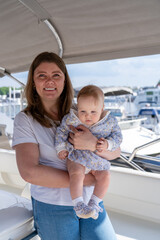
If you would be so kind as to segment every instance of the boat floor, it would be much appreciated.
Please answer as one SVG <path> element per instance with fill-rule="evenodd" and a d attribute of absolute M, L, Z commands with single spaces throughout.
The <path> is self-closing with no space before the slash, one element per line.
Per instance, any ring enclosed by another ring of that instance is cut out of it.
<path fill-rule="evenodd" d="M 111 221 L 113 225 L 116 232 L 117 240 L 160 240 L 160 224 L 143 220 L 133 217 L 125 215 L 120 213 L 116 213 L 111 211 L 107 211 Z M 37 236 L 36 236 L 31 239 L 33 240 L 39 240 L 41 239 Z"/>
<path fill-rule="evenodd" d="M 131 216 L 122 214 L 123 213 L 119 213 L 107 210 L 109 216 L 116 233 L 117 237 L 117 240 L 152 240 L 152 239 L 156 240 L 160 240 L 160 223 L 157 223 L 145 220 Z"/>
<path fill-rule="evenodd" d="M 120 213 L 116 213 L 111 211 L 107 211 L 111 221 L 113 225 L 116 232 L 117 240 L 160 240 L 160 224 L 143 220 L 133 217 L 125 215 Z M 31 240 L 39 240 L 39 238 L 40 237 L 36 236 Z"/>
<path fill-rule="evenodd" d="M 107 209 L 107 212 L 109 216 L 116 233 L 117 237 L 117 240 L 152 240 L 152 239 L 156 240 L 160 240 L 160 223 L 157 223 L 138 218 L 120 213 L 112 211 Z M 19 194 L 21 190 L 17 188 L 9 187 L 6 190 L 6 186 L 0 184 L 0 189 Z M 37 236 L 34 237 L 33 240 L 37 240 L 40 238 Z"/>

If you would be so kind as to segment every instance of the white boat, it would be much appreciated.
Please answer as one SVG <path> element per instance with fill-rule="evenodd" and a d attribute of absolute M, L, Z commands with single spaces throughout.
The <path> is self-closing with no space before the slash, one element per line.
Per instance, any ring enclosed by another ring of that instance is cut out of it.
<path fill-rule="evenodd" d="M 150 142 L 155 141 L 160 137 L 157 133 L 153 132 L 152 129 L 145 128 L 145 127 L 144 123 L 149 120 L 148 119 L 146 114 L 140 114 L 136 116 L 137 112 L 136 105 L 134 108 L 133 106 L 129 100 L 131 97 L 130 97 L 133 93 L 133 92 L 130 88 L 126 87 L 102 87 L 105 97 L 105 109 L 109 110 L 114 116 L 118 119 L 119 125 L 122 131 L 123 139 L 121 146 L 121 150 L 123 154 L 127 155 L 132 153 L 135 149 Z M 138 154 L 145 155 L 159 155 L 160 153 L 160 142 L 158 142 L 154 144 L 138 150 Z M 158 113 L 158 109 L 157 109 L 157 115 Z M 157 129 L 158 131 L 158 126 Z"/>
<path fill-rule="evenodd" d="M 146 172 L 120 167 L 111 167 L 111 181 L 109 189 L 104 199 L 104 203 L 112 222 L 117 234 L 118 240 L 133 239 L 150 240 L 154 234 L 154 240 L 158 240 L 160 235 L 160 194 L 159 190 L 160 174 Z M 7 208 L 0 210 L 0 219 L 4 220 L 5 215 L 7 218 L 0 227 L 0 240 L 13 239 L 21 239 L 27 235 L 34 232 L 33 225 L 33 219 L 31 210 L 31 206 L 27 199 L 30 197 L 27 184 L 21 178 L 18 171 L 14 151 L 7 151 L 0 149 L 0 164 L 1 168 L 0 183 L 0 196 L 1 208 L 3 205 Z M 11 206 L 8 206 L 8 199 L 11 203 Z M 8 192 L 4 196 L 4 190 Z M 26 198 L 20 198 L 20 195 Z M 18 212 L 20 208 L 22 212 Z M 21 207 L 24 203 L 24 208 Z"/>
<path fill-rule="evenodd" d="M 136 119 L 131 119 L 127 120 L 127 119 L 120 121 L 119 120 L 119 125 L 121 128 L 123 137 L 123 141 L 121 145 L 121 148 L 122 152 L 127 153 L 132 153 L 134 149 L 148 143 L 152 141 L 156 141 L 160 136 L 158 135 L 154 132 L 146 128 L 141 126 L 141 122 L 145 121 L 146 118 L 134 118 Z M 139 150 L 139 154 L 146 155 L 156 155 L 160 154 L 160 143 L 158 142 L 155 144 Z"/>
<path fill-rule="evenodd" d="M 0 149 L 0 223 L 1 221 L 0 228 L 0 240 L 18 239 L 16 240 L 22 239 L 29 235 L 34 233 L 34 228 L 32 208 L 29 191 L 29 187 L 23 179 L 21 178 L 17 167 L 15 155 L 15 151 L 11 150 Z"/>
<path fill-rule="evenodd" d="M 73 0 L 68 0 L 67 5 L 65 0 L 54 1 L 50 0 L 17 0 L 7 1 L 0 0 L 0 18 L 1 22 L 0 27 L 0 50 L 1 54 L 0 63 L 0 69 L 1 75 L 6 75 L 14 79 L 11 73 L 26 71 L 34 57 L 41 51 L 54 51 L 64 58 L 66 63 L 73 63 L 94 61 L 147 55 L 160 53 L 160 29 L 159 25 L 160 19 L 160 2 L 156 0 L 137 0 L 133 1 L 127 0 L 112 1 L 106 0 L 83 1 Z M 138 167 L 133 163 L 132 153 L 128 160 L 135 169 L 112 166 L 111 171 L 111 183 L 108 192 L 105 197 L 104 202 L 116 232 L 118 240 L 136 240 L 148 240 L 152 239 L 156 240 L 160 240 L 160 175 L 155 173 L 149 173 Z M 25 187 L 26 183 L 21 178 L 17 168 L 14 151 L 0 149 L 0 206 L 4 206 L 0 209 L 0 219 L 2 224 L 0 224 L 0 240 L 7 240 L 12 239 L 17 240 L 22 239 L 28 235 L 34 233 L 32 214 L 28 191 Z M 18 196 L 8 194 L 3 192 L 16 193 Z M 6 199 L 11 201 L 7 204 Z M 20 195 L 27 198 L 20 198 Z M 22 211 L 13 211 L 22 209 Z"/>
<path fill-rule="evenodd" d="M 109 110 L 119 119 L 117 120 L 122 120 L 128 118 L 128 117 L 136 115 L 137 111 L 136 105 L 131 102 L 131 99 L 133 95 L 133 90 L 129 87 L 118 86 L 114 87 L 101 87 L 104 93 L 105 99 L 104 98 L 105 109 Z"/>
<path fill-rule="evenodd" d="M 158 135 L 160 135 L 160 107 L 155 107 L 148 105 L 144 107 L 142 107 L 139 111 L 138 116 L 141 116 L 146 117 L 146 120 L 145 120 L 141 122 L 141 126 L 142 126 L 148 129 L 153 131 Z"/>
<path fill-rule="evenodd" d="M 10 138 L 12 138 L 13 132 L 13 119 L 12 119 L 9 117 L 5 115 L 7 114 L 0 112 L 0 132 L 2 135 L 6 135 Z"/>
<path fill-rule="evenodd" d="M 148 105 L 154 107 L 159 107 L 160 105 L 160 88 L 158 87 L 145 87 L 140 89 L 139 89 L 137 93 L 137 95 L 134 100 L 134 102 L 136 105 L 138 109 L 138 112 L 142 107 L 146 107 Z"/>

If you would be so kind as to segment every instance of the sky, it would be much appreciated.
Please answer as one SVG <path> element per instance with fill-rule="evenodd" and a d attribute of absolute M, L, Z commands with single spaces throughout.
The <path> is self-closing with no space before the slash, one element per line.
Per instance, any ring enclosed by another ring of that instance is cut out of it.
<path fill-rule="evenodd" d="M 74 88 L 81 87 L 88 84 L 94 84 L 98 86 L 126 86 L 133 87 L 155 86 L 160 79 L 160 55 L 150 55 L 152 56 L 139 57 L 120 59 L 103 61 L 87 63 L 67 65 L 67 68 Z M 12 86 L 17 88 L 21 86 L 20 85 L 7 77 L 3 77 L 5 78 L 0 78 L 0 87 L 5 86 Z M 13 74 L 17 79 L 24 83 L 26 83 L 27 76 L 27 72 Z"/>

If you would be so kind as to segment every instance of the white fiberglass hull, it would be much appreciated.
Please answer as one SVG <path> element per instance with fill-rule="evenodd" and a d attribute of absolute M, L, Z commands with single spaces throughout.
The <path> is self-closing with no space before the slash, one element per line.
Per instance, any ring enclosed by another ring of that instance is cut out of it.
<path fill-rule="evenodd" d="M 132 153 L 134 149 L 145 144 L 155 140 L 159 138 L 160 136 L 149 130 L 139 126 L 138 126 L 134 128 L 122 129 L 123 139 L 121 146 L 121 148 L 122 152 L 127 153 Z M 138 151 L 137 154 L 144 155 L 155 155 L 160 154 L 160 142 L 157 143 L 152 145 Z"/>
<path fill-rule="evenodd" d="M 117 234 L 118 240 L 127 240 L 131 239 L 136 240 L 152 240 L 150 239 L 159 240 L 160 238 L 160 179 L 160 174 L 151 173 L 143 172 L 126 168 L 116 167 L 111 167 L 111 180 L 110 184 L 109 189 L 104 199 L 104 204 L 106 208 L 111 219 L 113 225 Z"/>
<path fill-rule="evenodd" d="M 104 198 L 104 204 L 107 210 L 112 222 L 119 240 L 123 239 L 124 240 L 130 239 L 149 240 L 151 235 L 154 236 L 154 240 L 160 240 L 160 176 L 159 174 L 143 172 L 138 171 L 120 167 L 111 167 L 111 180 L 108 192 Z M 25 188 L 26 182 L 22 180 L 19 174 L 16 164 L 15 155 L 14 151 L 8 151 L 0 150 L 0 189 L 18 193 L 18 194 L 29 198 L 28 188 Z M 8 229 L 8 232 L 0 232 L 0 239 L 8 239 L 8 233 L 13 234 L 12 239 L 19 239 L 17 233 L 20 236 L 25 235 L 31 231 L 33 226 L 33 218 L 29 215 L 28 223 L 26 219 L 22 226 L 16 229 L 17 225 L 13 228 Z M 18 220 L 18 216 L 15 216 L 15 220 Z"/>

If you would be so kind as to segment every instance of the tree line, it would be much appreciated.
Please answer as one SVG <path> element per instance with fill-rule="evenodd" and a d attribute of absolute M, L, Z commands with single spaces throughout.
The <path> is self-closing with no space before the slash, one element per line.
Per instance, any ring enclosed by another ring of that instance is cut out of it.
<path fill-rule="evenodd" d="M 0 90 L 0 95 L 5 95 L 9 94 L 9 87 L 1 87 Z M 16 90 L 22 89 L 20 88 L 16 88 Z M 10 89 L 13 90 L 13 88 Z"/>

